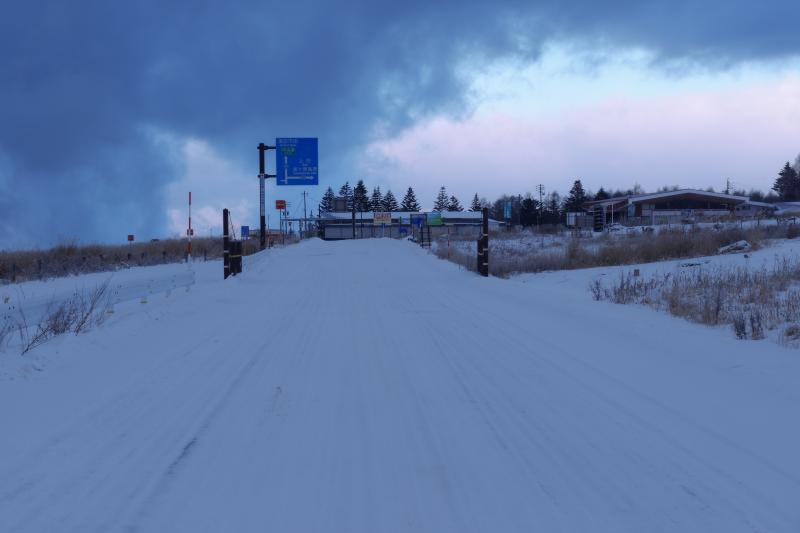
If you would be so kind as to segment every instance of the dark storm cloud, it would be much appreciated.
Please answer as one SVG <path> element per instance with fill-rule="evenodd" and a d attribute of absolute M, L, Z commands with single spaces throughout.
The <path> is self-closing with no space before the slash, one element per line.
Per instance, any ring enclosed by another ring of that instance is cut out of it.
<path fill-rule="evenodd" d="M 180 175 L 179 163 L 153 132 L 206 138 L 233 160 L 252 161 L 256 142 L 278 135 L 312 134 L 324 138 L 327 169 L 335 168 L 342 160 L 336 156 L 358 148 L 377 123 L 396 130 L 433 111 L 460 112 L 464 86 L 456 66 L 510 56 L 535 59 L 542 43 L 550 39 L 651 48 L 659 61 L 696 60 L 716 68 L 744 60 L 780 58 L 800 52 L 796 21 L 800 8 L 789 2 L 758 6 L 751 2 L 485 2 L 475 6 L 465 2 L 186 2 L 6 2 L 0 29 L 0 248 L 71 235 L 83 239 L 117 239 L 129 230 L 156 236 L 165 230 L 162 187 Z"/>

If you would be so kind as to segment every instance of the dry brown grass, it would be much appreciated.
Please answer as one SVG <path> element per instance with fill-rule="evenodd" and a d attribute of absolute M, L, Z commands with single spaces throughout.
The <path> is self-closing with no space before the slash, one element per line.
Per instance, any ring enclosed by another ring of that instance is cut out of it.
<path fill-rule="evenodd" d="M 756 250 L 766 239 L 785 238 L 794 226 L 766 226 L 747 229 L 703 229 L 699 228 L 663 230 L 656 234 L 607 235 L 595 238 L 566 237 L 564 246 L 539 247 L 532 243 L 521 247 L 508 247 L 505 243 L 520 236 L 512 232 L 499 232 L 490 236 L 490 274 L 504 278 L 511 274 L 647 263 L 667 260 L 716 255 L 720 247 L 745 239 Z M 433 249 L 437 256 L 454 262 L 475 272 L 475 253 L 462 246 L 439 247 Z"/>
<path fill-rule="evenodd" d="M 607 286 L 597 279 L 589 287 L 594 299 L 623 304 L 642 304 L 666 311 L 673 315 L 706 325 L 730 325 L 738 339 L 760 339 L 766 337 L 764 332 L 788 325 L 782 335 L 793 340 L 800 338 L 796 324 L 800 323 L 800 262 L 785 257 L 776 261 L 771 267 L 752 271 L 744 267 L 720 267 L 713 269 L 697 269 L 650 277 L 637 277 L 630 273 L 621 273 L 619 279 Z"/>
<path fill-rule="evenodd" d="M 91 290 L 86 290 L 77 292 L 67 299 L 51 302 L 43 316 L 34 324 L 29 323 L 24 312 L 20 311 L 11 320 L 4 320 L 0 326 L 0 351 L 4 347 L 6 340 L 12 331 L 16 331 L 19 336 L 20 351 L 22 355 L 53 338 L 59 335 L 71 332 L 77 335 L 103 323 L 111 306 L 108 288 L 108 280 Z"/>
<path fill-rule="evenodd" d="M 64 243 L 49 249 L 40 250 L 0 251 L 0 282 L 19 282 L 104 271 L 111 271 L 132 266 L 145 266 L 186 261 L 186 239 L 166 239 L 162 240 L 128 245 L 79 245 L 72 243 Z M 193 260 L 208 260 L 222 258 L 222 238 L 201 237 L 193 239 Z M 254 240 L 244 241 L 244 254 L 249 255 L 258 251 L 258 242 Z"/>

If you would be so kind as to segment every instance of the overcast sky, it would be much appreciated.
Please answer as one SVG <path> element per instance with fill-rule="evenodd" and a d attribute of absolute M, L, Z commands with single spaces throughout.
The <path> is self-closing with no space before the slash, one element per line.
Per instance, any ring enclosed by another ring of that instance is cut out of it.
<path fill-rule="evenodd" d="M 533 192 L 537 184 L 564 193 L 578 177 L 588 189 L 640 186 L 647 190 L 666 185 L 723 189 L 728 178 L 739 188 L 768 189 L 781 165 L 800 153 L 800 6 L 797 2 L 707 1 L 699 2 L 587 1 L 399 2 L 171 2 L 29 1 L 4 5 L 0 33 L 0 249 L 51 244 L 59 240 L 123 242 L 129 232 L 141 239 L 177 234 L 186 229 L 186 192 L 193 190 L 197 231 L 214 231 L 222 207 L 231 207 L 236 223 L 258 224 L 257 144 L 282 136 L 319 137 L 321 186 L 308 188 L 309 206 L 315 205 L 326 187 L 362 179 L 400 196 L 410 184 L 427 209 L 441 184 L 467 204 L 474 192 L 491 199 L 501 194 Z M 268 208 L 277 196 L 289 200 L 295 213 L 302 212 L 301 189 L 268 189 Z"/>

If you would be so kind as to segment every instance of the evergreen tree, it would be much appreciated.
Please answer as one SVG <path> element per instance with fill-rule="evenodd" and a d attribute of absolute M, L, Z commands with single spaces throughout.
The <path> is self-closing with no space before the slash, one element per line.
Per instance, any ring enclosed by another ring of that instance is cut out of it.
<path fill-rule="evenodd" d="M 448 210 L 449 200 L 446 189 L 443 185 L 440 189 L 433 206 L 433 211 L 440 212 Z"/>
<path fill-rule="evenodd" d="M 749 196 L 752 201 L 763 202 L 765 201 L 765 196 L 763 192 L 755 189 L 751 189 L 749 192 L 741 195 L 745 196 Z"/>
<path fill-rule="evenodd" d="M 610 197 L 609 193 L 605 191 L 602 185 L 596 194 L 595 193 L 594 200 L 605 200 L 610 198 Z"/>
<path fill-rule="evenodd" d="M 378 187 L 373 188 L 373 192 L 369 202 L 369 210 L 374 212 L 377 211 L 383 211 L 383 196 L 381 193 L 379 185 Z"/>
<path fill-rule="evenodd" d="M 778 175 L 772 188 L 779 196 L 782 201 L 796 201 L 800 196 L 800 178 L 797 171 L 791 165 L 788 161 Z"/>
<path fill-rule="evenodd" d="M 552 224 L 556 224 L 560 222 L 562 217 L 562 204 L 560 196 L 557 192 L 553 191 L 546 199 L 544 209 L 544 222 Z"/>
<path fill-rule="evenodd" d="M 339 197 L 347 199 L 347 207 L 348 211 L 352 209 L 353 203 L 353 190 L 349 184 L 349 181 L 346 181 L 344 185 L 340 188 L 339 193 Z"/>
<path fill-rule="evenodd" d="M 573 185 L 567 198 L 564 204 L 564 210 L 567 212 L 579 212 L 583 211 L 583 205 L 588 199 L 580 180 L 576 180 Z"/>
<path fill-rule="evenodd" d="M 388 190 L 386 194 L 383 199 L 383 210 L 389 212 L 395 212 L 399 210 L 399 206 L 397 201 L 391 190 Z"/>
<path fill-rule="evenodd" d="M 470 211 L 474 212 L 478 212 L 481 211 L 482 207 L 481 203 L 478 197 L 477 193 L 475 193 L 470 207 Z"/>
<path fill-rule="evenodd" d="M 420 205 L 419 205 L 412 187 L 409 187 L 401 203 L 401 211 L 408 212 L 417 212 L 421 211 Z"/>
<path fill-rule="evenodd" d="M 459 201 L 454 195 L 451 195 L 449 199 L 447 210 L 453 212 L 459 212 L 464 210 Z"/>
<path fill-rule="evenodd" d="M 353 203 L 357 212 L 365 212 L 369 210 L 369 199 L 367 189 L 363 181 L 364 180 L 359 180 L 357 184 L 353 190 Z"/>
<path fill-rule="evenodd" d="M 532 225 L 537 221 L 538 207 L 538 202 L 532 198 L 531 194 L 527 193 L 524 199 L 520 203 L 520 225 L 527 227 Z"/>
<path fill-rule="evenodd" d="M 322 198 L 322 199 L 319 205 L 319 213 L 328 213 L 332 211 L 334 206 L 333 205 L 335 196 L 333 191 L 331 187 L 328 187 Z"/>

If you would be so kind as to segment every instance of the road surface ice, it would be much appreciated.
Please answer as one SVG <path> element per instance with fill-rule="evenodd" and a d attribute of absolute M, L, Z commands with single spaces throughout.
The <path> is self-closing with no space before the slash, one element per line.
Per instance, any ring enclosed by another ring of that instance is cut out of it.
<path fill-rule="evenodd" d="M 247 258 L 244 275 L 222 282 L 220 263 L 198 264 L 198 283 L 191 290 L 119 307 L 109 322 L 85 335 L 60 337 L 21 358 L 17 353 L 0 353 L 5 371 L 0 382 L 0 531 L 90 531 L 437 532 L 800 532 L 800 383 L 798 353 L 767 342 L 736 341 L 729 332 L 698 326 L 647 309 L 592 302 L 582 273 L 555 273 L 510 280 L 484 279 L 438 259 L 410 243 L 386 240 L 329 243 L 316 240 Z"/>

